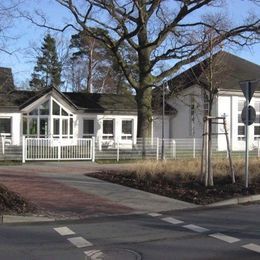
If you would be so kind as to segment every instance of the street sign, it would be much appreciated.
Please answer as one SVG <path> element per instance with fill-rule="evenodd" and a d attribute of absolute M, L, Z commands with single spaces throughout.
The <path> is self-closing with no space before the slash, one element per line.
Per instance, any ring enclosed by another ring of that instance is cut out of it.
<path fill-rule="evenodd" d="M 240 87 L 246 99 L 247 97 L 249 101 L 249 104 L 255 91 L 258 83 L 258 81 L 241 81 L 240 83 L 239 81 Z"/>
<path fill-rule="evenodd" d="M 255 122 L 256 116 L 256 112 L 254 108 L 255 107 L 253 107 L 249 105 L 248 107 L 245 106 L 242 111 L 241 117 L 242 121 L 245 125 L 251 125 Z M 248 122 L 246 122 L 246 112 L 248 115 Z"/>

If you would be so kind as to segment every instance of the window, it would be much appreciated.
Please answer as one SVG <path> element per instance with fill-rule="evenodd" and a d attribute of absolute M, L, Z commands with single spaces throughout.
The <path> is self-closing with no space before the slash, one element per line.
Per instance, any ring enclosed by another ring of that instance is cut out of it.
<path fill-rule="evenodd" d="M 122 133 L 121 138 L 124 140 L 131 140 L 132 138 L 132 120 L 122 120 Z"/>
<path fill-rule="evenodd" d="M 29 134 L 35 136 L 37 136 L 37 118 L 30 118 L 29 121 Z"/>
<path fill-rule="evenodd" d="M 113 139 L 114 135 L 114 124 L 113 120 L 103 120 L 103 139 Z"/>
<path fill-rule="evenodd" d="M 94 134 L 94 120 L 90 119 L 84 119 L 83 122 L 83 138 L 89 138 L 93 136 Z"/>
<path fill-rule="evenodd" d="M 254 140 L 256 140 L 260 139 L 260 101 L 255 101 L 254 105 L 256 113 L 256 119 L 254 125 Z"/>
<path fill-rule="evenodd" d="M 60 133 L 59 126 L 60 120 L 55 118 L 53 120 L 53 135 L 59 135 Z"/>
<path fill-rule="evenodd" d="M 241 117 L 242 111 L 244 107 L 245 102 L 243 101 L 245 100 L 239 100 L 238 103 L 238 140 L 244 140 L 245 138 L 245 127 L 243 122 L 242 121 Z"/>
<path fill-rule="evenodd" d="M 48 118 L 41 118 L 40 121 L 40 137 L 48 137 Z"/>
<path fill-rule="evenodd" d="M 73 118 L 70 118 L 70 133 L 69 133 L 72 138 L 73 136 Z M 72 115 L 71 114 L 71 116 L 72 116 Z"/>
<path fill-rule="evenodd" d="M 42 115 L 49 115 L 49 100 L 39 106 L 39 114 Z"/>
<path fill-rule="evenodd" d="M 11 118 L 0 118 L 0 133 L 3 134 L 9 134 L 10 136 L 11 132 Z"/>
<path fill-rule="evenodd" d="M 60 115 L 60 106 L 54 101 L 53 100 L 52 113 L 54 115 Z"/>
<path fill-rule="evenodd" d="M 62 119 L 62 135 L 63 137 L 67 137 L 68 133 L 68 119 Z"/>

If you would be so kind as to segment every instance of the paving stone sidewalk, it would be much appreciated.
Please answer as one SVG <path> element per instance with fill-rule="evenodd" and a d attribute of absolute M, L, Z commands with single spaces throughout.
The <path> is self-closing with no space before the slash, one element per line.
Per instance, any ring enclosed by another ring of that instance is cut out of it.
<path fill-rule="evenodd" d="M 39 174 L 47 170 L 51 170 L 50 167 L 35 167 L 35 166 L 30 169 L 30 167 L 14 166 L 9 167 L 0 167 L 0 182 L 11 190 L 17 192 L 39 208 L 39 213 L 48 216 L 58 219 L 69 218 L 83 218 L 91 216 L 96 216 L 131 213 L 132 209 L 116 203 L 104 198 L 90 193 L 84 192 L 65 184 L 46 177 L 39 176 Z M 64 168 L 52 167 L 52 172 L 64 172 Z M 74 172 L 71 168 L 72 173 L 79 172 L 74 169 Z"/>

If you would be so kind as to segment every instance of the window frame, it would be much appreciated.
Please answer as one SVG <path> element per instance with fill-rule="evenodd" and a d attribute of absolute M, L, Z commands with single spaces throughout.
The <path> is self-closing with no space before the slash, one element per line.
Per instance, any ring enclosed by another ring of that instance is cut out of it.
<path fill-rule="evenodd" d="M 115 128 L 115 120 L 113 119 L 103 119 L 102 122 L 102 139 L 105 140 L 109 140 L 114 139 L 114 138 L 115 132 L 114 134 Z M 113 133 L 104 133 L 104 122 L 106 121 L 112 121 L 112 129 L 113 127 L 112 132 Z"/>
<path fill-rule="evenodd" d="M 93 118 L 83 118 L 82 123 L 82 138 L 92 138 L 95 134 L 95 119 Z M 93 123 L 93 132 L 91 133 L 87 133 L 83 130 L 85 130 L 84 126 L 85 126 L 84 122 L 87 121 L 92 121 Z"/>
<path fill-rule="evenodd" d="M 122 119 L 121 122 L 121 140 L 125 140 L 124 141 L 128 140 L 132 140 L 133 136 L 133 119 Z M 123 122 L 130 122 L 131 124 L 131 131 L 130 135 L 129 133 L 123 133 Z"/>
<path fill-rule="evenodd" d="M 0 133 L 0 137 L 1 136 L 11 137 L 12 135 L 12 126 L 13 122 L 12 121 L 12 117 L 10 116 L 1 116 L 0 119 L 1 121 L 1 119 L 10 120 L 10 129 L 9 133 L 5 132 L 7 133 Z"/>
<path fill-rule="evenodd" d="M 245 101 L 242 99 L 238 99 L 237 108 L 238 113 L 237 114 L 237 137 L 238 141 L 244 141 L 245 139 L 245 126 L 243 122 L 242 123 L 242 119 L 240 123 L 239 121 L 239 117 L 241 120 L 242 111 L 245 104 Z M 241 128 L 242 126 L 244 130 L 244 134 L 239 134 L 239 128 Z M 240 103 L 239 105 L 240 101 L 242 103 L 243 101 L 243 106 L 241 110 L 240 108 Z"/>

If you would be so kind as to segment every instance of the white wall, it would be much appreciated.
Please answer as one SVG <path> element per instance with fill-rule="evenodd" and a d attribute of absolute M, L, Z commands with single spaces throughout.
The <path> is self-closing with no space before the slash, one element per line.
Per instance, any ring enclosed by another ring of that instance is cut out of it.
<path fill-rule="evenodd" d="M 177 115 L 171 119 L 170 133 L 170 138 L 189 138 L 193 137 L 200 138 L 202 137 L 203 123 L 203 98 L 202 93 L 200 87 L 194 86 L 182 91 L 178 96 L 174 96 L 167 101 L 171 105 L 177 110 Z M 193 125 L 194 131 L 194 137 L 192 134 L 191 106 L 191 101 L 192 97 L 194 98 L 195 108 L 194 127 Z"/>
<path fill-rule="evenodd" d="M 22 114 L 20 113 L 0 113 L 0 117 L 7 118 L 11 118 L 11 144 L 15 145 L 19 145 L 21 141 L 22 131 Z"/>
<path fill-rule="evenodd" d="M 162 136 L 162 116 L 155 116 L 153 117 L 152 128 L 152 137 L 155 138 L 161 138 Z M 171 117 L 167 115 L 164 119 L 164 137 L 165 139 L 169 139 L 170 137 L 170 119 Z"/>

